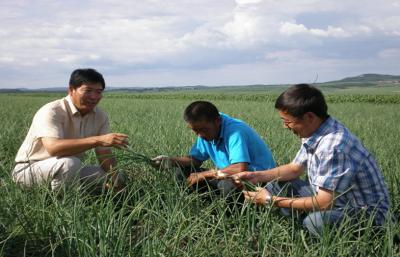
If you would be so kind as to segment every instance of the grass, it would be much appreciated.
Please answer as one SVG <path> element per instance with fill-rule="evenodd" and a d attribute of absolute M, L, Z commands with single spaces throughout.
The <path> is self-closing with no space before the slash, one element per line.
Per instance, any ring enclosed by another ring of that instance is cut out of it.
<path fill-rule="evenodd" d="M 27 132 L 34 113 L 43 104 L 58 97 L 57 95 L 0 95 L 0 234 L 0 256 L 399 256 L 399 246 L 393 242 L 393 235 L 400 232 L 399 224 L 389 224 L 378 234 L 371 225 L 361 229 L 345 224 L 336 230 L 329 230 L 319 239 L 310 237 L 295 218 L 283 218 L 275 208 L 263 208 L 247 204 L 233 208 L 222 199 L 212 194 L 208 196 L 190 192 L 175 181 L 172 171 L 162 172 L 154 169 L 146 163 L 147 159 L 161 154 L 174 155 L 186 155 L 195 138 L 182 119 L 183 109 L 194 99 L 207 99 L 208 94 L 197 94 L 187 98 L 170 98 L 110 97 L 106 95 L 101 104 L 102 108 L 109 113 L 112 131 L 130 134 L 131 152 L 116 151 L 124 168 L 128 170 L 128 189 L 123 193 L 106 192 L 96 196 L 86 193 L 84 188 L 77 185 L 68 191 L 63 199 L 58 199 L 44 186 L 27 190 L 16 186 L 10 178 L 14 157 Z M 366 102 L 353 102 L 329 103 L 330 113 L 349 127 L 375 156 L 382 170 L 392 198 L 392 212 L 400 212 L 400 154 L 398 124 L 400 116 L 397 103 L 370 103 Z M 279 165 L 292 161 L 299 146 L 299 140 L 288 132 L 284 130 L 272 102 L 247 99 L 238 100 L 227 97 L 212 100 L 223 112 L 246 121 L 260 134 L 270 147 Z M 87 163 L 95 161 L 94 153 L 88 153 Z M 135 158 L 122 159 L 130 154 Z"/>

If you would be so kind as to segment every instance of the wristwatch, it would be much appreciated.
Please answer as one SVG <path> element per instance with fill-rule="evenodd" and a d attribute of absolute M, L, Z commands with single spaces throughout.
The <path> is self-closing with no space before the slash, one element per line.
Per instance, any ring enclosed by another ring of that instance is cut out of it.
<path fill-rule="evenodd" d="M 224 173 L 220 170 L 216 170 L 215 176 L 216 174 L 217 179 L 222 179 L 226 177 L 226 174 Z"/>
<path fill-rule="evenodd" d="M 267 189 L 267 193 L 265 202 L 266 204 L 270 204 L 272 200 L 272 196 Z"/>

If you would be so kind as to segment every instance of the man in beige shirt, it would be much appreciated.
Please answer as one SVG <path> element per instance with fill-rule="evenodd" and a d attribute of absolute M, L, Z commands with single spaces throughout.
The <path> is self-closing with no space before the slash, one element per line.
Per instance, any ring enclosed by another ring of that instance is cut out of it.
<path fill-rule="evenodd" d="M 104 77 L 94 69 L 78 69 L 72 72 L 69 83 L 68 96 L 49 103 L 40 108 L 35 115 L 27 135 L 17 154 L 15 161 L 16 165 L 12 173 L 14 181 L 29 187 L 36 184 L 50 183 L 53 191 L 58 190 L 64 186 L 70 184 L 77 179 L 95 183 L 100 182 L 104 184 L 108 173 L 111 178 L 111 185 L 118 190 L 124 186 L 124 180 L 113 169 L 116 165 L 116 160 L 112 156 L 111 147 L 125 147 L 128 143 L 128 135 L 117 133 L 109 133 L 109 124 L 107 115 L 97 107 L 105 87 Z M 82 162 L 84 152 L 94 147 L 100 166 L 84 166 Z"/>

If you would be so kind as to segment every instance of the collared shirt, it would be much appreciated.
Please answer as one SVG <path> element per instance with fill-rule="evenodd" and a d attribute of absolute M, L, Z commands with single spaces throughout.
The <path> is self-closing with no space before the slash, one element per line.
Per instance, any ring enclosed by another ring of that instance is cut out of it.
<path fill-rule="evenodd" d="M 329 117 L 317 130 L 311 137 L 302 140 L 302 145 L 293 162 L 303 166 L 307 171 L 309 181 L 315 193 L 320 187 L 334 192 L 338 195 L 335 199 L 335 207 L 340 208 L 349 207 L 374 209 L 380 213 L 375 217 L 382 223 L 384 215 L 389 208 L 389 198 L 388 191 L 381 173 L 373 156 L 367 151 L 358 138 L 353 135 L 345 126 L 333 118 Z"/>
<path fill-rule="evenodd" d="M 197 139 L 195 143 L 192 147 L 189 155 L 197 160 L 202 161 L 210 159 L 218 169 L 222 169 L 230 165 L 237 163 L 248 163 L 248 170 L 253 171 L 270 169 L 275 167 L 275 162 L 271 152 L 267 146 L 261 138 L 252 128 L 242 121 L 232 118 L 225 114 L 220 113 L 221 119 L 222 120 L 219 138 L 210 142 L 199 137 Z"/>
<path fill-rule="evenodd" d="M 40 108 L 35 115 L 27 135 L 16 156 L 15 162 L 19 163 L 26 162 L 43 160 L 51 157 L 44 147 L 40 139 L 43 137 L 49 137 L 63 139 L 75 139 L 106 134 L 109 133 L 109 128 L 108 117 L 103 111 L 96 107 L 90 112 L 83 116 L 79 112 L 72 102 L 70 96 L 48 103 Z M 75 156 L 82 159 L 84 154 L 82 153 Z"/>

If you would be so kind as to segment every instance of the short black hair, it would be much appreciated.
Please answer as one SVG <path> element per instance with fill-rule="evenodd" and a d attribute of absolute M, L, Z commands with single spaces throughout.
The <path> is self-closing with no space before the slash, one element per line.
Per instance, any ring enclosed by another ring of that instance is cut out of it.
<path fill-rule="evenodd" d="M 278 97 L 275 103 L 275 108 L 279 110 L 284 111 L 293 116 L 297 118 L 301 118 L 305 113 L 309 112 L 313 113 L 320 118 L 325 119 L 329 116 L 327 112 L 328 108 L 322 92 L 316 88 L 308 84 L 296 84 L 289 88 Z"/>
<path fill-rule="evenodd" d="M 88 84 L 100 83 L 102 86 L 103 91 L 105 87 L 105 81 L 102 75 L 97 71 L 94 69 L 88 68 L 86 69 L 77 69 L 72 72 L 70 78 L 69 83 L 69 87 L 71 87 L 75 89 L 80 87 L 81 85 L 90 83 Z"/>
<path fill-rule="evenodd" d="M 209 121 L 215 121 L 220 115 L 218 110 L 217 107 L 210 102 L 206 101 L 196 101 L 194 102 L 193 102 L 187 106 L 184 112 L 184 120 L 187 122 L 196 122 L 204 120 Z"/>

